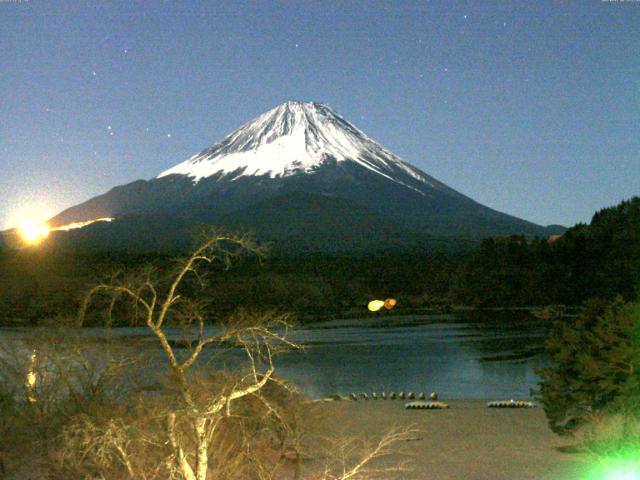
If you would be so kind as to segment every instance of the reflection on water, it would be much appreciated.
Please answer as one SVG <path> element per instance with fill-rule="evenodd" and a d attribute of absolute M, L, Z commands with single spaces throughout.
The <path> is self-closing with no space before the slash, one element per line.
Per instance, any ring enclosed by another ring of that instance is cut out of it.
<path fill-rule="evenodd" d="M 496 399 L 529 398 L 531 389 L 537 389 L 538 378 L 533 371 L 548 364 L 543 351 L 543 344 L 547 329 L 545 323 L 524 312 L 475 312 L 466 314 L 446 315 L 382 316 L 370 319 L 340 320 L 309 325 L 291 332 L 290 339 L 305 345 L 304 351 L 287 353 L 277 357 L 275 362 L 278 375 L 287 378 L 309 396 L 318 397 L 353 392 L 389 391 L 438 392 L 443 399 Z M 166 366 L 166 361 L 147 328 L 140 327 L 109 330 L 109 336 L 142 338 L 149 346 L 148 366 Z M 226 358 L 226 366 L 239 365 L 241 350 L 221 358 L 214 349 L 207 349 L 201 356 L 202 363 L 217 369 Z M 83 335 L 101 337 L 107 334 L 104 328 L 83 329 Z M 176 329 L 167 331 L 169 339 L 185 339 L 185 332 Z M 4 337 L 25 334 L 2 328 L 0 335 Z M 208 327 L 208 334 L 215 333 L 216 327 Z M 186 351 L 179 348 L 178 356 L 186 355 Z"/>
<path fill-rule="evenodd" d="M 277 359 L 278 372 L 296 384 L 306 393 L 315 397 L 359 391 L 438 391 L 442 398 L 488 399 L 493 398 L 529 398 L 531 389 L 536 389 L 538 380 L 533 370 L 547 365 L 542 349 L 546 330 L 545 324 L 526 314 L 510 312 L 486 313 L 480 315 L 476 312 L 473 316 L 417 316 L 362 320 L 344 320 L 319 324 L 296 332 L 295 339 L 307 345 L 303 352 L 291 353 Z"/>

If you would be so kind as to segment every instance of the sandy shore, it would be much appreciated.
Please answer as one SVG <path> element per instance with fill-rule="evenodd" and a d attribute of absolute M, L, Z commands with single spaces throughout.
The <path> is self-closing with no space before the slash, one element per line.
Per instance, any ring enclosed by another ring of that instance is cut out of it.
<path fill-rule="evenodd" d="M 328 434 L 360 433 L 373 440 L 392 427 L 413 425 L 421 431 L 410 441 L 405 442 L 401 449 L 410 455 L 415 467 L 413 471 L 389 478 L 444 480 L 578 480 L 588 460 L 585 456 L 573 453 L 563 453 L 557 448 L 569 445 L 570 441 L 557 436 L 548 428 L 546 418 L 541 408 L 527 409 L 487 409 L 485 401 L 449 401 L 450 410 L 404 410 L 404 401 L 361 400 L 322 403 L 320 407 L 328 420 L 325 427 Z"/>

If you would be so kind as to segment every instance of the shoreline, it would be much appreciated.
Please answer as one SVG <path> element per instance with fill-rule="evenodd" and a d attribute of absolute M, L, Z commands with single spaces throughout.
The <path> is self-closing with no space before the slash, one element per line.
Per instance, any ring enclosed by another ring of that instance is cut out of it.
<path fill-rule="evenodd" d="M 466 479 L 475 480 L 566 480 L 579 478 L 590 460 L 586 455 L 578 453 L 563 453 L 563 449 L 571 445 L 571 440 L 555 435 L 548 427 L 542 408 L 487 408 L 485 400 L 453 400 L 443 399 L 451 408 L 440 410 L 405 410 L 403 401 L 349 401 L 317 402 L 318 408 L 328 420 L 323 428 L 326 434 L 337 438 L 346 434 L 363 436 L 365 440 L 375 441 L 392 428 L 414 426 L 420 433 L 411 441 L 397 446 L 397 450 L 387 461 L 392 463 L 408 457 L 415 466 L 414 470 L 388 478 L 448 480 Z"/>
<path fill-rule="evenodd" d="M 401 307 L 391 311 L 371 312 L 367 311 L 365 306 L 359 307 L 352 307 L 339 312 L 327 313 L 320 313 L 298 314 L 299 326 L 303 327 L 313 324 L 319 324 L 332 321 L 349 320 L 383 319 L 387 317 L 402 317 L 448 315 L 465 314 L 476 312 L 482 313 L 519 312 L 527 312 L 532 314 L 537 311 L 545 308 L 557 306 L 552 304 L 550 305 L 526 306 L 509 306 L 481 307 L 469 305 L 454 305 L 423 307 Z M 69 327 L 69 325 L 58 325 L 54 323 L 32 324 L 30 320 L 18 319 L 0 321 L 0 328 L 15 329 L 54 328 Z M 569 317 L 581 307 L 577 305 L 560 305 Z M 108 328 L 116 329 L 136 327 L 140 325 L 119 324 Z M 84 328 L 106 328 L 99 325 L 92 325 Z M 216 325 L 215 322 L 208 325 Z"/>

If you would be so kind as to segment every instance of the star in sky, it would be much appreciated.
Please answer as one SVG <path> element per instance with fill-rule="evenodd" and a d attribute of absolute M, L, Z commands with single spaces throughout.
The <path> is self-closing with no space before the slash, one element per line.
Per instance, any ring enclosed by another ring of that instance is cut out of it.
<path fill-rule="evenodd" d="M 405 159 L 477 200 L 538 223 L 572 223 L 589 220 L 594 211 L 634 193 L 633 175 L 619 175 L 620 170 L 638 168 L 633 142 L 634 88 L 627 87 L 639 46 L 633 41 L 640 8 L 614 8 L 601 2 L 522 2 L 521 8 L 507 10 L 497 2 L 475 2 L 465 5 L 446 2 L 410 0 L 378 6 L 371 2 L 326 9 L 308 2 L 302 7 L 264 8 L 260 15 L 242 15 L 226 2 L 202 2 L 202 15 L 195 15 L 185 2 L 162 2 L 162 8 L 142 8 L 143 2 L 103 2 L 104 18 L 96 18 L 84 7 L 67 8 L 54 25 L 51 20 L 61 7 L 54 2 L 42 2 L 19 22 L 8 22 L 5 34 L 15 42 L 16 55 L 29 60 L 29 69 L 20 60 L 3 66 L 4 77 L 12 78 L 12 92 L 1 105 L 22 128 L 0 146 L 0 172 L 13 171 L 18 160 L 42 157 L 33 138 L 46 138 L 62 152 L 37 165 L 45 172 L 59 174 L 64 159 L 70 159 L 59 185 L 73 192 L 54 206 L 62 209 L 136 176 L 150 176 L 188 155 L 192 146 L 217 141 L 233 128 L 289 97 L 325 101 L 346 117 L 369 107 L 364 91 L 379 97 L 387 94 L 389 101 L 374 105 L 377 121 L 370 124 L 370 134 L 403 152 Z M 537 174 L 542 159 L 557 159 L 543 164 L 551 181 L 538 185 L 536 208 L 519 196 L 526 176 Z M 313 62 L 282 62 L 301 47 L 310 26 L 314 27 Z M 102 183 L 91 181 L 78 188 L 66 183 L 80 171 L 88 176 L 104 172 L 109 180 Z M 388 92 L 391 75 L 371 74 L 373 62 L 409 87 Z M 443 132 L 456 128 L 473 133 L 452 146 Z M 6 215 L 15 198 L 0 199 L 0 229 L 10 221 Z M 97 160 L 88 171 L 74 169 L 73 157 Z M 618 117 L 620 128 L 604 135 L 600 126 Z M 0 192 L 13 187 L 17 177 L 1 175 Z M 213 76 L 201 60 L 212 55 L 219 69 Z M 587 186 L 592 174 L 603 179 L 597 192 Z M 437 110 L 427 117 L 423 112 L 435 104 L 448 112 L 440 118 Z M 507 193 L 491 188 L 505 181 L 515 182 Z M 495 139 L 496 148 L 486 150 L 480 143 Z M 616 83 L 622 86 L 602 94 L 602 87 Z M 477 168 L 485 172 L 481 179 L 467 173 Z M 585 173 L 572 168 L 578 155 Z M 608 41 L 613 38 L 626 42 L 625 49 Z M 620 168 L 610 168 L 610 156 L 615 156 Z M 38 185 L 28 192 L 32 196 L 45 189 Z M 554 115 L 554 128 L 547 123 L 548 111 Z M 62 145 L 59 129 L 69 133 Z M 225 28 L 226 36 L 215 35 L 217 28 Z M 224 59 L 247 59 L 226 65 Z M 33 75 L 34 71 L 50 71 L 51 75 Z M 517 146 L 518 152 L 497 145 Z M 523 157 L 522 162 L 513 162 L 511 156 Z M 109 118 L 118 124 L 107 129 Z M 561 188 L 568 177 L 572 186 Z M 520 108 L 533 103 L 540 108 Z M 135 157 L 145 162 L 123 161 Z M 80 130 L 84 141 L 75 141 Z"/>

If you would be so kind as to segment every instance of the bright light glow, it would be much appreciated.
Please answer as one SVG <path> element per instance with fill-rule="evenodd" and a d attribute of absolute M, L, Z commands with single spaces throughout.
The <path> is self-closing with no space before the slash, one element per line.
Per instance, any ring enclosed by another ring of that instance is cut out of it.
<path fill-rule="evenodd" d="M 640 480 L 640 470 L 639 470 L 633 466 L 626 466 L 628 467 L 623 467 L 618 470 L 610 471 L 605 474 L 604 480 Z"/>
<path fill-rule="evenodd" d="M 606 457 L 600 460 L 597 465 L 593 466 L 590 472 L 586 475 L 585 480 L 640 480 L 640 454 L 635 448 L 623 449 L 623 451 L 612 457 Z"/>
<path fill-rule="evenodd" d="M 368 307 L 369 311 L 375 312 L 381 309 L 385 304 L 385 302 L 380 300 L 373 300 L 368 303 Z"/>
<path fill-rule="evenodd" d="M 31 372 L 28 372 L 26 380 L 27 386 L 32 389 L 35 387 L 37 377 L 35 373 L 36 372 L 29 371 Z"/>
<path fill-rule="evenodd" d="M 51 229 L 54 231 L 66 231 L 74 229 L 82 228 L 96 222 L 110 222 L 115 219 L 111 217 L 102 217 L 104 218 L 99 218 L 91 220 L 80 222 L 76 222 L 58 227 Z"/>
<path fill-rule="evenodd" d="M 392 298 L 387 298 L 384 303 L 384 307 L 388 310 L 390 310 L 395 306 L 397 302 L 396 300 Z"/>
<path fill-rule="evenodd" d="M 19 228 L 20 235 L 26 244 L 38 244 L 48 236 L 50 232 L 50 228 L 45 224 L 39 224 L 33 221 L 25 221 Z"/>
<path fill-rule="evenodd" d="M 389 298 L 383 301 L 381 300 L 373 300 L 368 303 L 368 307 L 369 311 L 374 312 L 379 311 L 382 307 L 387 308 L 385 309 L 390 310 L 395 306 L 397 302 L 394 298 Z"/>
<path fill-rule="evenodd" d="M 30 220 L 23 222 L 18 229 L 18 231 L 24 243 L 31 245 L 36 245 L 40 243 L 49 236 L 50 233 L 54 231 L 67 231 L 84 227 L 97 222 L 110 222 L 114 220 L 114 218 L 108 217 L 104 217 L 81 222 L 76 222 L 56 227 L 51 227 L 44 223 L 40 223 Z"/>
<path fill-rule="evenodd" d="M 30 403 L 34 403 L 38 400 L 35 397 L 35 390 L 37 379 L 36 369 L 37 354 L 35 350 L 34 350 L 30 358 L 30 368 L 28 372 L 26 378 L 25 385 L 27 389 L 27 399 Z"/>

